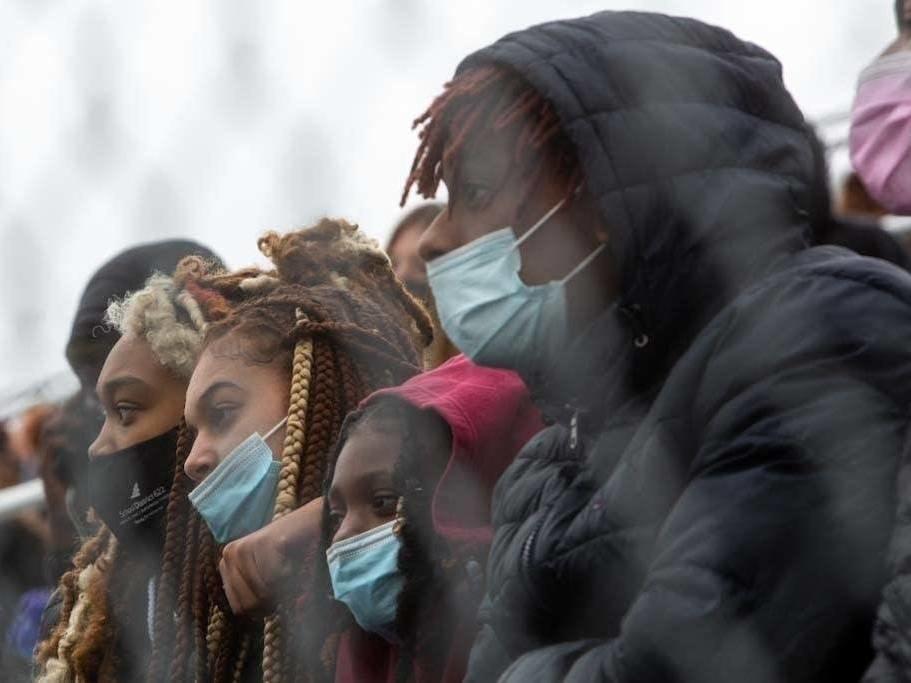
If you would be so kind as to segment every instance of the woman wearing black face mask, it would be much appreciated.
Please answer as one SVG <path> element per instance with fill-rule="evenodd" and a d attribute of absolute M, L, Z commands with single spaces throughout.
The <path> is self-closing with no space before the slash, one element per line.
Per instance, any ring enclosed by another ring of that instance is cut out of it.
<path fill-rule="evenodd" d="M 142 671 L 151 636 L 147 609 L 154 592 L 154 578 L 160 566 L 167 503 L 179 445 L 177 436 L 189 376 L 193 368 L 205 328 L 205 321 L 196 302 L 172 278 L 155 274 L 144 289 L 109 307 L 108 320 L 123 335 L 108 356 L 96 386 L 106 421 L 90 450 L 89 476 L 92 508 L 104 525 L 100 533 L 85 544 L 74 560 L 75 567 L 61 580 L 62 607 L 55 626 L 38 649 L 39 681 L 92 680 L 133 680 Z"/>

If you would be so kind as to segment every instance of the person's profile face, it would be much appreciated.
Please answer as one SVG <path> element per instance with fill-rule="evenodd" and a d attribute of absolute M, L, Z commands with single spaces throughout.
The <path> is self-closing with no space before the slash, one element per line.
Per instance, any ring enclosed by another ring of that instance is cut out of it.
<path fill-rule="evenodd" d="M 104 422 L 100 432 L 89 448 L 89 455 L 93 458 L 106 456 L 160 435 L 177 425 L 182 415 L 187 384 L 161 363 L 145 340 L 128 334 L 117 342 L 106 359 L 97 383 L 97 393 L 104 412 Z"/>
<path fill-rule="evenodd" d="M 185 415 L 187 426 L 195 435 L 193 446 L 185 464 L 185 473 L 196 483 L 201 482 L 243 441 L 255 432 L 263 436 L 287 415 L 290 391 L 290 369 L 287 356 L 279 355 L 271 362 L 253 362 L 244 353 L 245 341 L 233 332 L 205 347 L 188 385 Z M 285 429 L 280 429 L 267 440 L 276 461 L 279 457 Z"/>
<path fill-rule="evenodd" d="M 426 292 L 427 284 L 427 277 L 425 264 L 419 253 L 419 243 L 427 225 L 418 220 L 409 224 L 402 229 L 389 249 L 388 253 L 395 275 L 415 294 L 420 296 Z"/>
<path fill-rule="evenodd" d="M 340 451 L 328 495 L 331 541 L 335 543 L 368 531 L 394 519 L 400 494 L 395 483 L 395 467 L 401 451 L 402 443 L 400 434 L 391 429 L 375 429 L 367 425 L 351 433 Z"/>
<path fill-rule="evenodd" d="M 448 207 L 434 221 L 422 236 L 419 248 L 422 258 L 428 262 L 493 232 L 510 227 L 518 238 L 566 196 L 565 185 L 547 173 L 540 174 L 535 184 L 529 185 L 529 177 L 534 177 L 540 165 L 549 165 L 545 154 L 533 155 L 520 166 L 516 159 L 517 134 L 506 131 L 479 133 L 470 144 L 466 144 L 455 159 L 444 165 L 442 177 L 449 194 Z M 558 211 L 520 247 L 521 263 L 520 277 L 526 284 L 535 285 L 561 279 L 566 275 L 599 245 L 594 235 L 577 224 L 577 217 L 569 206 Z"/>

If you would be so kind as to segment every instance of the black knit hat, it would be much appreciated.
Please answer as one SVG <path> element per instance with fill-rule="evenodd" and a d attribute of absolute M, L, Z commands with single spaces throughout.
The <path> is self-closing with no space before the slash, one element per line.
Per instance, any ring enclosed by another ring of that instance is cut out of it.
<path fill-rule="evenodd" d="M 209 249 L 196 242 L 188 240 L 167 240 L 137 246 L 121 252 L 99 268 L 87 283 L 80 300 L 65 351 L 68 362 L 84 387 L 93 390 L 107 355 L 119 338 L 119 333 L 105 324 L 104 317 L 110 301 L 142 288 L 149 277 L 156 272 L 171 274 L 180 260 L 187 255 L 197 255 L 222 265 L 221 259 Z"/>

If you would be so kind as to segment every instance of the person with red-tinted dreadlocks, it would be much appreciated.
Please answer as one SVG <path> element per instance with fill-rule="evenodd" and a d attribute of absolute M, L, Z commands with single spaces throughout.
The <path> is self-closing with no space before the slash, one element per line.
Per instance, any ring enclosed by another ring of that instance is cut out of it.
<path fill-rule="evenodd" d="M 395 277 L 385 254 L 353 226 L 343 221 L 325 219 L 313 227 L 280 236 L 269 232 L 258 245 L 275 266 L 272 270 L 247 269 L 231 273 L 208 274 L 202 270 L 185 284 L 211 321 L 186 395 L 186 448 L 178 451 L 167 517 L 167 532 L 155 612 L 153 649 L 148 681 L 297 681 L 306 665 L 296 641 L 307 616 L 302 596 L 312 564 L 290 565 L 295 578 L 287 592 L 276 591 L 275 610 L 264 619 L 244 620 L 232 612 L 251 577 L 242 547 L 225 562 L 226 545 L 288 516 L 304 527 L 297 532 L 307 536 L 308 509 L 304 506 L 319 497 L 329 455 L 345 415 L 374 389 L 398 384 L 420 370 L 422 349 L 432 338 L 432 328 L 426 312 Z M 313 537 L 317 537 L 319 516 L 312 516 Z"/>
<path fill-rule="evenodd" d="M 467 681 L 612 681 L 857 681 L 871 657 L 870 639 L 894 511 L 896 467 L 911 420 L 911 280 L 893 265 L 833 247 L 810 248 L 815 159 L 804 118 L 783 84 L 780 64 L 769 52 L 696 20 L 633 12 L 604 12 L 585 18 L 553 22 L 509 35 L 463 60 L 454 78 L 419 120 L 421 140 L 407 186 L 431 198 L 442 181 L 448 188 L 448 207 L 425 232 L 420 246 L 443 327 L 455 344 L 478 364 L 518 370 L 542 411 L 557 422 L 528 443 L 497 484 L 493 502 L 495 535 L 489 560 L 481 632 L 471 652 Z"/>

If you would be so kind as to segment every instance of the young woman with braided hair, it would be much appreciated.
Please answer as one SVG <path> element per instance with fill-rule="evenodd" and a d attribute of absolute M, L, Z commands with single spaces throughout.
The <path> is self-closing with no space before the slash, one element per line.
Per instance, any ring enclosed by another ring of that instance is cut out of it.
<path fill-rule="evenodd" d="M 45 613 L 45 637 L 38 648 L 36 680 L 44 682 L 136 680 L 144 671 L 149 640 L 149 597 L 159 568 L 164 540 L 164 513 L 177 452 L 186 450 L 185 434 L 178 435 L 187 383 L 202 342 L 205 321 L 197 304 L 174 278 L 155 274 L 142 289 L 109 306 L 106 320 L 122 335 L 109 354 L 99 375 L 97 391 L 105 416 L 100 433 L 89 448 L 90 461 L 88 473 L 90 504 L 105 526 L 81 548 Z"/>
<path fill-rule="evenodd" d="M 250 577 L 241 575 L 224 581 L 223 546 L 273 520 L 279 520 L 320 495 L 327 460 L 343 419 L 370 391 L 399 383 L 419 371 L 422 348 L 432 339 L 431 324 L 425 312 L 394 277 L 387 257 L 350 224 L 324 219 L 317 226 L 280 236 L 271 232 L 259 241 L 260 250 L 274 263 L 274 271 L 252 269 L 211 277 L 203 274 L 186 285 L 213 320 L 187 393 L 186 418 L 194 443 L 181 466 L 194 487 L 177 470 L 168 512 L 168 531 L 155 619 L 156 637 L 148 680 L 297 680 L 302 664 L 287 644 L 300 616 L 295 599 L 306 585 L 307 566 L 297 568 L 296 587 L 277 600 L 277 609 L 262 622 L 238 619 L 231 609 Z"/>
<path fill-rule="evenodd" d="M 320 627 L 310 634 L 311 663 L 317 665 L 313 678 L 337 683 L 460 682 L 464 676 L 468 649 L 475 634 L 476 609 L 483 590 L 484 565 L 491 537 L 489 502 L 494 483 L 522 445 L 543 426 L 524 385 L 513 372 L 482 368 L 460 356 L 395 388 L 382 390 L 370 396 L 345 422 L 328 478 L 322 546 L 329 557 L 316 578 L 315 596 L 333 595 L 348 608 L 349 615 L 342 614 L 338 604 L 315 599 L 313 606 Z"/>

